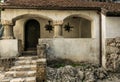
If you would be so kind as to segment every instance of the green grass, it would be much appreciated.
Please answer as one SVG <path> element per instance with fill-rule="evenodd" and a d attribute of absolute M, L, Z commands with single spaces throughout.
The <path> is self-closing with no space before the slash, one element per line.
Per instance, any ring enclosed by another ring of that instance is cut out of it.
<path fill-rule="evenodd" d="M 50 60 L 50 62 L 48 59 L 47 64 L 47 66 L 54 68 L 58 68 L 63 67 L 67 65 L 70 65 L 74 67 L 79 66 L 83 67 L 87 67 L 87 64 L 82 62 L 81 63 L 79 62 L 74 62 L 70 60 L 64 59 L 58 59 L 54 60 Z"/>

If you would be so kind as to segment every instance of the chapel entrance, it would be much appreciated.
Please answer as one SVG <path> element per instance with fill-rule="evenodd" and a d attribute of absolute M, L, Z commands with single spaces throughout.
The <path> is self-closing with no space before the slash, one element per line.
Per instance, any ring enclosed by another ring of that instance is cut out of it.
<path fill-rule="evenodd" d="M 31 19 L 27 21 L 25 25 L 25 51 L 36 50 L 36 47 L 38 43 L 38 39 L 40 38 L 40 26 L 39 22 L 34 19 Z"/>

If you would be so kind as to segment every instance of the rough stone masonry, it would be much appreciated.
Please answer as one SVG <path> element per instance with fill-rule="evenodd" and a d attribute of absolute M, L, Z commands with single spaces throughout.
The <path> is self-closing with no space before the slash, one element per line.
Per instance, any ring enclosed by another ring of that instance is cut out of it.
<path fill-rule="evenodd" d="M 120 37 L 116 37 L 118 38 L 111 38 L 107 39 L 106 44 L 106 64 L 107 70 L 114 72 L 120 72 Z"/>

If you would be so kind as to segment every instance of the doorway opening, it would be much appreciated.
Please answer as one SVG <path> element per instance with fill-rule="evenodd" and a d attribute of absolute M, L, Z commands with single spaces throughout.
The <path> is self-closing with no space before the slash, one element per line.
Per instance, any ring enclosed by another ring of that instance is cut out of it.
<path fill-rule="evenodd" d="M 31 19 L 27 21 L 25 25 L 25 49 L 23 50 L 27 51 L 31 51 L 36 50 L 36 47 L 38 43 L 38 39 L 40 38 L 40 25 L 38 21 L 34 19 Z"/>

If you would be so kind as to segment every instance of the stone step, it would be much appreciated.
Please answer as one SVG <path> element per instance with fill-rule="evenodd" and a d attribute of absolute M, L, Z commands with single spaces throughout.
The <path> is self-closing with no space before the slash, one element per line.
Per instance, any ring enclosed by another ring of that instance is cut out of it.
<path fill-rule="evenodd" d="M 26 77 L 22 78 L 6 78 L 1 81 L 0 82 L 36 82 L 36 77 Z"/>
<path fill-rule="evenodd" d="M 36 75 L 36 71 L 9 71 L 5 73 L 5 77 L 32 77 Z"/>
<path fill-rule="evenodd" d="M 24 65 L 34 65 L 38 62 L 43 62 L 47 60 L 45 59 L 39 59 L 35 60 L 20 60 L 15 62 L 15 66 Z"/>
<path fill-rule="evenodd" d="M 38 56 L 21 56 L 23 57 L 19 57 L 16 59 L 21 60 L 34 60 L 38 59 Z"/>
<path fill-rule="evenodd" d="M 37 50 L 31 50 L 27 51 L 23 51 L 21 55 L 24 56 L 37 56 Z"/>
<path fill-rule="evenodd" d="M 19 66 L 14 66 L 9 69 L 9 71 L 35 71 L 36 69 L 36 65 L 21 65 Z"/>
<path fill-rule="evenodd" d="M 0 81 L 1 82 L 11 82 L 9 81 L 13 78 L 5 78 L 1 80 Z"/>
<path fill-rule="evenodd" d="M 15 66 L 22 65 L 35 65 L 37 61 L 35 60 L 20 60 L 22 61 L 17 61 L 15 62 Z"/>

